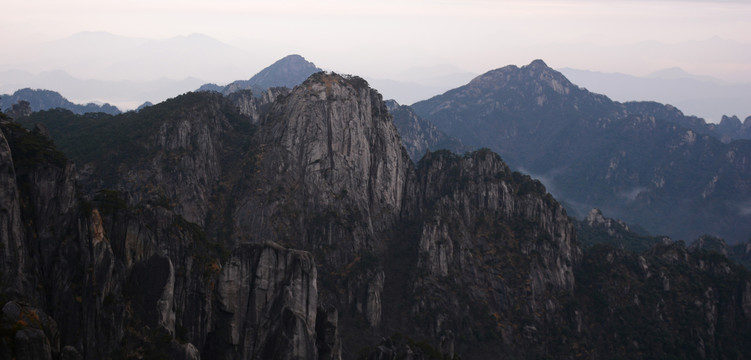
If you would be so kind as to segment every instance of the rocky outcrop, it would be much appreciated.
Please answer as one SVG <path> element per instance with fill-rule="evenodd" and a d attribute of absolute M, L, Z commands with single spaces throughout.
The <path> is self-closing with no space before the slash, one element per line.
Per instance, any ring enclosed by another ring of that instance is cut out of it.
<path fill-rule="evenodd" d="M 251 128 L 251 119 L 238 113 L 237 106 L 218 94 L 204 92 L 184 95 L 167 101 L 162 105 L 145 108 L 124 123 L 131 127 L 131 135 L 104 133 L 118 137 L 108 144 L 98 139 L 86 139 L 99 144 L 102 155 L 80 166 L 84 168 L 79 178 L 89 198 L 93 198 L 101 189 L 112 189 L 121 192 L 128 205 L 133 206 L 143 203 L 155 203 L 171 209 L 190 222 L 204 226 L 211 220 L 210 206 L 219 184 L 219 180 L 229 175 L 224 170 L 242 166 L 242 144 Z"/>
<path fill-rule="evenodd" d="M 381 96 L 360 78 L 345 78 L 337 75 L 317 74 L 274 104 L 254 137 L 258 145 L 257 177 L 252 181 L 252 193 L 246 194 L 236 213 L 235 222 L 239 238 L 245 241 L 260 241 L 266 239 L 308 250 L 327 248 L 324 257 L 318 260 L 336 267 L 342 267 L 354 260 L 357 254 L 363 251 L 381 251 L 379 237 L 397 219 L 401 205 L 409 162 L 400 145 L 399 137 L 381 100 Z M 338 244 L 334 239 L 349 238 L 348 243 Z"/>
<path fill-rule="evenodd" d="M 731 116 L 723 115 L 719 124 L 706 124 L 706 128 L 709 129 L 709 133 L 721 139 L 725 143 L 729 143 L 733 140 L 742 139 L 747 139 L 751 138 L 751 116 L 747 117 L 743 122 L 735 115 Z"/>
<path fill-rule="evenodd" d="M 17 103 L 12 105 L 7 111 L 8 114 L 11 118 L 18 119 L 30 116 L 32 112 L 32 109 L 29 102 L 25 100 L 21 100 Z"/>
<path fill-rule="evenodd" d="M 24 188 L 16 191 L 15 197 L 24 201 L 27 208 L 17 216 L 27 224 L 20 228 L 7 221 L 14 238 L 3 236 L 3 242 L 20 241 L 19 249 L 43 249 L 34 262 L 30 255 L 3 253 L 4 257 L 25 260 L 20 286 L 3 283 L 3 297 L 35 299 L 61 324 L 59 333 L 48 334 L 10 324 L 14 335 L 1 348 L 34 359 L 57 358 L 62 343 L 68 358 L 83 354 L 86 359 L 167 354 L 172 358 L 197 359 L 200 353 L 224 354 L 225 358 L 315 358 L 318 350 L 316 330 L 317 298 L 317 280 L 315 263 L 310 254 L 269 245 L 261 246 L 246 245 L 225 256 L 220 244 L 209 242 L 199 227 L 164 207 L 147 204 L 131 206 L 118 191 L 99 192 L 90 203 L 76 197 L 71 164 L 58 167 L 36 158 L 55 154 L 32 154 L 40 163 L 30 162 L 28 150 L 19 138 L 36 135 L 18 128 L 2 129 L 15 137 L 15 150 L 27 157 L 16 156 L 10 163 L 19 175 L 7 179 L 10 190 L 17 189 L 17 179 L 24 179 Z M 339 358 L 336 318 L 325 317 L 321 340 L 329 343 L 328 358 Z M 230 328 L 243 329 L 240 343 L 224 340 L 220 335 Z M 13 270 L 22 265 L 9 261 L 3 265 Z M 234 321 L 225 321 L 228 313 L 236 313 Z M 251 303 L 258 307 L 245 314 Z M 252 325 L 247 325 L 250 318 L 258 320 Z M 250 291 L 229 291 L 248 287 Z M 27 282 L 36 285 L 30 290 Z"/>
<path fill-rule="evenodd" d="M 40 285 L 43 280 L 45 258 L 36 254 L 49 254 L 59 241 L 69 235 L 75 220 L 73 213 L 77 204 L 77 199 L 75 195 L 74 168 L 54 146 L 51 140 L 38 130 L 28 131 L 10 122 L 2 127 L 3 137 L 0 141 L 0 156 L 3 156 L 5 170 L 1 176 L 6 186 L 3 194 L 7 208 L 0 218 L 0 222 L 4 229 L 2 243 L 4 248 L 0 254 L 8 260 L 3 270 L 11 292 L 24 297 L 34 306 L 44 307 L 44 297 Z"/>
<path fill-rule="evenodd" d="M 24 283 L 23 275 L 26 271 L 26 262 L 29 257 L 28 250 L 24 245 L 25 233 L 22 223 L 19 194 L 16 184 L 14 165 L 10 147 L 3 132 L 0 132 L 0 283 L 2 287 L 2 292 L 11 293 L 24 293 L 29 285 Z"/>
<path fill-rule="evenodd" d="M 237 108 L 241 115 L 248 116 L 253 124 L 257 124 L 268 111 L 268 109 L 273 102 L 280 96 L 287 95 L 290 91 L 290 89 L 285 87 L 273 87 L 265 90 L 259 96 L 255 96 L 251 90 L 245 90 L 233 92 L 227 95 L 227 97 Z"/>
<path fill-rule="evenodd" d="M 553 322 L 563 305 L 558 299 L 572 293 L 574 288 L 574 268 L 582 255 L 576 244 L 573 226 L 562 207 L 553 200 L 540 183 L 509 169 L 496 154 L 483 150 L 460 157 L 447 152 L 428 153 L 418 165 L 416 180 L 407 192 L 416 195 L 408 211 L 419 220 L 416 225 L 417 246 L 414 282 L 408 291 L 413 300 L 409 317 L 422 319 L 421 327 L 431 339 L 445 338 L 441 349 L 453 348 L 455 337 L 479 339 L 485 336 L 502 338 L 504 342 L 493 345 L 497 351 L 511 353 L 504 345 L 524 343 L 526 334 L 520 329 L 509 326 L 523 318 L 541 330 L 555 326 Z"/>
<path fill-rule="evenodd" d="M 234 219 L 236 242 L 275 242 L 314 253 L 326 285 L 321 296 L 340 309 L 354 309 L 354 311 L 340 311 L 339 316 L 346 319 L 359 318 L 374 327 L 380 326 L 382 316 L 381 295 L 384 285 L 384 273 L 377 259 L 385 253 L 387 236 L 399 219 L 410 162 L 400 143 L 399 137 L 380 95 L 359 78 L 320 73 L 315 75 L 273 104 L 254 137 L 257 148 L 256 176 L 242 189 Z"/>
<path fill-rule="evenodd" d="M 595 245 L 582 256 L 571 219 L 541 183 L 511 169 L 495 154 L 486 149 L 461 156 L 442 151 L 428 153 L 416 166 L 410 161 L 380 95 L 359 78 L 320 73 L 261 108 L 246 92 L 229 99 L 215 93 L 190 94 L 109 120 L 99 132 L 112 135 L 110 147 L 94 142 L 100 151 L 82 165 L 83 194 L 76 193 L 74 168 L 39 130 L 30 132 L 3 121 L 4 148 L 0 141 L 0 157 L 13 161 L 0 175 L 7 204 L 0 216 L 0 224 L 24 252 L 3 252 L 3 270 L 25 275 L 17 286 L 3 284 L 2 301 L 24 299 L 56 320 L 60 344 L 49 346 L 66 358 L 303 359 L 378 358 L 447 358 L 456 354 L 466 358 L 576 358 L 586 355 L 629 354 L 635 341 L 642 356 L 669 354 L 641 335 L 654 326 L 673 349 L 682 343 L 692 343 L 685 356 L 717 357 L 747 352 L 749 276 L 716 253 L 686 250 L 680 243 L 661 246 L 641 256 Z M 557 95 L 576 90 L 548 78 Z M 622 328 L 634 330 L 615 339 L 605 336 Z M 637 314 L 663 316 L 661 322 L 648 322 Z M 594 213 L 590 226 L 609 221 Z M 545 77 L 543 64 L 535 64 L 531 70 Z M 112 129 L 132 131 L 119 137 Z M 52 345 L 54 336 L 44 333 Z"/>
<path fill-rule="evenodd" d="M 711 251 L 719 253 L 726 257 L 728 256 L 728 247 L 724 239 L 719 238 L 708 235 L 704 235 L 693 242 L 689 248 L 691 250 L 696 250 Z"/>
<path fill-rule="evenodd" d="M 638 253 L 647 251 L 657 244 L 671 244 L 673 240 L 665 236 L 649 236 L 643 229 L 639 232 L 634 231 L 623 221 L 605 217 L 600 209 L 594 208 L 589 213 L 585 219 L 576 223 L 577 237 L 582 247 L 587 248 L 597 244 L 608 244 L 619 248 Z"/>
<path fill-rule="evenodd" d="M 317 359 L 316 334 L 316 320 L 318 305 L 317 277 L 315 263 L 310 253 L 285 249 L 273 243 L 262 245 L 243 245 L 234 250 L 220 273 L 217 285 L 217 297 L 219 314 L 208 358 L 241 359 Z"/>
<path fill-rule="evenodd" d="M 2 306 L 2 314 L 0 318 L 0 358 L 9 359 L 51 360 L 56 359 L 60 353 L 60 340 L 56 322 L 45 313 L 37 308 L 10 300 Z"/>
<path fill-rule="evenodd" d="M 607 231 L 609 235 L 614 236 L 617 232 L 622 231 L 630 231 L 627 225 L 621 221 L 608 218 L 605 218 L 600 210 L 594 207 L 587 216 L 585 220 L 588 226 L 595 227 L 599 227 L 603 228 Z"/>

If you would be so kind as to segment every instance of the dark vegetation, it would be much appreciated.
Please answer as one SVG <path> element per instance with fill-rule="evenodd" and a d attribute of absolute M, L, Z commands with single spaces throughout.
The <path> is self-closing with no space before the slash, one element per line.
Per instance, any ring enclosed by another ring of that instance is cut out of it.
<path fill-rule="evenodd" d="M 57 109 L 33 113 L 30 117 L 18 122 L 29 129 L 37 123 L 44 124 L 53 139 L 57 139 L 56 145 L 76 163 L 84 164 L 97 159 L 107 159 L 116 163 L 126 163 L 130 160 L 143 158 L 145 149 L 145 140 L 157 131 L 163 121 L 184 116 L 192 111 L 212 102 L 218 94 L 202 93 L 189 93 L 166 101 L 158 106 L 147 107 L 138 112 L 129 112 L 114 116 L 102 113 L 91 113 L 79 115 L 67 110 Z"/>
<path fill-rule="evenodd" d="M 50 164 L 62 168 L 67 163 L 67 159 L 63 152 L 59 151 L 51 139 L 46 137 L 37 131 L 26 130 L 17 124 L 13 123 L 2 124 L 2 129 L 11 149 L 13 156 L 14 165 L 17 169 L 30 166 Z"/>

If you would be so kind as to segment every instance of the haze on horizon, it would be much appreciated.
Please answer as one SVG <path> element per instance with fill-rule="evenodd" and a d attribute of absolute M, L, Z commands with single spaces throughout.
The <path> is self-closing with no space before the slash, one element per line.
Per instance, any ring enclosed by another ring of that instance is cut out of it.
<path fill-rule="evenodd" d="M 437 1 L 417 0 L 356 1 L 334 0 L 307 1 L 237 0 L 200 1 L 196 0 L 138 0 L 126 2 L 82 0 L 64 1 L 29 0 L 4 4 L 4 20 L 0 25 L 5 56 L 0 61 L 0 71 L 21 70 L 35 73 L 60 70 L 80 79 L 149 81 L 164 78 L 179 80 L 194 77 L 206 82 L 223 83 L 248 78 L 267 65 L 288 54 L 300 54 L 325 69 L 354 74 L 368 78 L 418 81 L 422 78 L 465 74 L 462 79 L 510 64 L 523 65 L 538 57 L 554 68 L 569 68 L 643 76 L 668 68 L 678 67 L 690 73 L 732 82 L 751 83 L 751 3 L 739 0 L 710 1 L 692 0 L 629 1 L 539 0 L 528 1 L 454 0 Z M 162 49 L 159 58 L 141 59 L 117 52 L 120 42 L 146 43 L 149 39 L 151 48 L 166 44 L 167 39 L 190 40 L 205 47 L 190 53 L 170 53 L 168 48 Z M 113 39 L 111 47 L 86 48 L 86 43 L 70 48 L 76 39 L 89 39 L 96 34 Z"/>

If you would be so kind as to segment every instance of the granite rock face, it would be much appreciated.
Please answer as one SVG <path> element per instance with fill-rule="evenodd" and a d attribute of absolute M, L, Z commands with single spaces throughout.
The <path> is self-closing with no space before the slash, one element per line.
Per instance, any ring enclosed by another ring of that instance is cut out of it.
<path fill-rule="evenodd" d="M 485 149 L 463 156 L 459 156 L 443 151 L 427 154 L 418 165 L 416 180 L 408 190 L 414 196 L 408 210 L 415 220 L 412 224 L 417 238 L 413 284 L 407 287 L 414 300 L 409 313 L 409 318 L 422 319 L 421 327 L 431 339 L 442 339 L 441 349 L 444 353 L 454 348 L 454 337 L 473 337 L 479 332 L 500 335 L 505 342 L 495 344 L 497 351 L 508 352 L 502 344 L 524 343 L 525 333 L 510 325 L 522 318 L 538 328 L 557 326 L 553 322 L 563 305 L 559 299 L 574 291 L 574 268 L 582 255 L 575 241 L 574 229 L 563 208 L 550 197 L 540 183 L 509 169 L 497 155 Z"/>
<path fill-rule="evenodd" d="M 4 199 L 0 213 L 3 306 L 37 308 L 56 322 L 56 332 L 42 327 L 22 331 L 22 342 L 43 345 L 41 353 L 23 350 L 28 358 L 83 358 L 267 359 L 438 358 L 459 355 L 466 358 L 577 358 L 585 354 L 628 354 L 634 340 L 643 358 L 663 353 L 641 333 L 655 327 L 662 337 L 671 339 L 669 350 L 688 342 L 686 357 L 730 357 L 749 349 L 750 277 L 720 255 L 668 244 L 639 256 L 619 250 L 595 247 L 583 253 L 577 242 L 573 222 L 540 182 L 512 170 L 496 154 L 484 149 L 460 156 L 446 151 L 428 152 L 416 165 L 411 162 L 382 97 L 361 78 L 318 73 L 287 93 L 269 94 L 267 103 L 241 91 L 228 98 L 216 93 L 189 94 L 111 120 L 112 126 L 132 125 L 133 135 L 116 139 L 76 169 L 40 131 L 28 131 L 4 120 L 0 141 L 0 195 Z M 0 351 L 3 357 L 21 349 L 3 331 Z M 618 329 L 619 320 L 634 331 L 612 340 L 601 335 Z M 663 317 L 658 324 L 633 315 L 651 311 Z M 574 91 L 551 83 L 559 92 Z"/>
<path fill-rule="evenodd" d="M 57 332 L 11 325 L 14 336 L 3 342 L 0 351 L 16 358 L 45 359 L 58 357 L 94 359 L 117 357 L 167 356 L 178 359 L 198 359 L 201 353 L 226 354 L 225 358 L 245 358 L 243 351 L 235 352 L 235 344 L 221 341 L 217 335 L 224 330 L 225 309 L 214 304 L 222 297 L 221 286 L 235 276 L 245 279 L 261 276 L 253 293 L 240 294 L 231 300 L 246 304 L 259 302 L 259 309 L 251 315 L 259 320 L 257 330 L 267 331 L 266 342 L 257 341 L 258 331 L 243 340 L 252 347 L 266 352 L 255 354 L 257 358 L 317 358 L 316 325 L 317 300 L 315 263 L 309 253 L 288 250 L 278 246 L 266 247 L 266 251 L 237 249 L 238 257 L 253 265 L 232 273 L 222 272 L 223 264 L 231 270 L 237 256 L 229 257 L 223 245 L 207 239 L 202 229 L 179 214 L 186 208 L 169 208 L 162 202 L 155 204 L 142 200 L 130 206 L 125 193 L 114 190 L 98 191 L 88 200 L 76 193 L 74 167 L 47 147 L 27 148 L 32 140 L 51 147 L 42 137 L 18 127 L 4 125 L 2 138 L 5 172 L 4 205 L 11 207 L 3 213 L 3 251 L 3 260 L 2 299 L 26 299 L 61 323 Z M 281 276 L 278 260 L 287 258 L 290 265 L 289 275 Z M 261 292 L 268 293 L 268 304 L 261 304 Z M 244 324 L 248 319 L 242 318 L 231 324 Z M 335 317 L 329 326 L 337 329 Z M 14 302 L 3 303 L 9 310 Z M 9 144 L 5 136 L 14 138 Z"/>
<path fill-rule="evenodd" d="M 238 187 L 238 206 L 234 214 L 235 241 L 240 243 L 270 241 L 313 252 L 325 282 L 346 289 L 344 295 L 332 288 L 324 290 L 325 304 L 334 304 L 340 308 L 355 308 L 355 314 L 339 313 L 346 318 L 355 317 L 364 319 L 373 326 L 379 325 L 382 316 L 380 303 L 384 274 L 382 268 L 375 262 L 362 266 L 369 259 L 374 259 L 385 252 L 385 240 L 399 217 L 410 163 L 380 95 L 359 78 L 320 73 L 315 75 L 273 104 L 252 139 L 257 146 L 254 178 Z"/>
<path fill-rule="evenodd" d="M 0 270 L 4 291 L 23 293 L 29 285 L 24 283 L 23 275 L 27 270 L 25 263 L 29 257 L 28 250 L 24 245 L 25 232 L 22 223 L 19 193 L 16 185 L 14 163 L 9 145 L 4 134 L 0 131 L 0 197 L 1 201 L 0 220 Z"/>
<path fill-rule="evenodd" d="M 253 124 L 257 124 L 268 110 L 268 107 L 280 96 L 287 95 L 290 91 L 290 89 L 283 87 L 274 87 L 264 90 L 259 96 L 255 96 L 251 90 L 245 90 L 233 92 L 227 95 L 227 97 L 237 108 L 240 114 L 250 117 Z"/>
<path fill-rule="evenodd" d="M 292 243 L 298 247 L 308 249 L 329 241 L 336 232 L 353 234 L 352 244 L 346 245 L 342 252 L 349 253 L 375 249 L 378 245 L 375 237 L 395 221 L 401 207 L 408 164 L 396 131 L 378 93 L 367 87 L 367 83 L 358 78 L 346 78 L 334 75 L 317 74 L 273 105 L 254 138 L 259 145 L 258 179 L 253 183 L 261 187 L 255 194 L 249 194 L 246 204 L 240 206 L 235 221 L 241 238 L 257 237 Z M 346 215 L 353 220 L 361 220 L 361 224 L 338 224 L 333 215 Z M 315 222 L 285 223 L 283 227 L 277 222 L 299 221 L 302 214 L 308 214 L 308 218 L 318 217 Z M 298 214 L 287 212 L 288 208 L 294 205 Z M 344 261 L 351 261 L 352 257 L 343 253 Z M 267 209 L 268 213 L 250 210 L 259 208 Z M 336 265 L 343 265 L 340 259 L 332 259 Z M 266 229 L 269 233 L 257 233 Z M 342 225 L 352 229 L 343 229 Z"/>
<path fill-rule="evenodd" d="M 219 315 L 215 330 L 217 342 L 224 343 L 211 358 L 257 359 L 277 358 L 281 359 L 288 358 L 293 359 L 316 358 L 317 354 L 315 329 L 317 312 L 317 277 L 315 263 L 310 253 L 285 249 L 277 244 L 269 243 L 264 245 L 242 245 L 233 251 L 220 274 L 217 285 L 217 295 Z"/>

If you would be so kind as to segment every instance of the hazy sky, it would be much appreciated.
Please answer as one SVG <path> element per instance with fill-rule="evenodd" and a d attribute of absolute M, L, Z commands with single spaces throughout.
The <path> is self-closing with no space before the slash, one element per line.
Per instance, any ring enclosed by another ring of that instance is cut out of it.
<path fill-rule="evenodd" d="M 285 1 L 259 0 L 130 0 L 126 1 L 86 0 L 25 0 L 5 2 L 0 31 L 6 61 L 20 62 L 27 46 L 66 37 L 84 31 L 104 31 L 123 36 L 162 39 L 195 33 L 205 34 L 254 54 L 261 64 L 297 52 L 324 68 L 362 75 L 387 77 L 414 66 L 448 64 L 477 74 L 509 64 L 523 65 L 539 57 L 555 68 L 567 67 L 642 75 L 668 67 L 679 66 L 692 73 L 751 83 L 751 1 L 577 1 L 573 0 L 547 1 L 458 1 L 396 0 L 374 1 L 346 0 Z"/>

